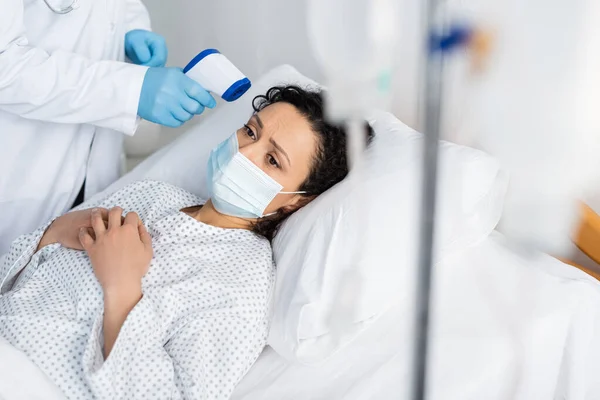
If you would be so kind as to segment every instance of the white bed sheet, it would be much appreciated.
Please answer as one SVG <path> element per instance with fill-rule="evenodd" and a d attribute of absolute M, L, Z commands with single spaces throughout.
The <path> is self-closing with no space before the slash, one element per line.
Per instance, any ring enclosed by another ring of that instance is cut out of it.
<path fill-rule="evenodd" d="M 429 381 L 430 399 L 435 400 L 510 400 L 554 399 L 587 400 L 600 399 L 600 338 L 600 317 L 600 284 L 584 273 L 542 253 L 532 258 L 520 256 L 505 245 L 503 237 L 495 233 L 487 239 L 453 260 L 437 267 L 435 285 L 432 356 Z M 405 399 L 409 398 L 410 374 L 411 323 L 413 316 L 407 304 L 395 307 L 359 337 L 347 348 L 317 368 L 290 364 L 268 347 L 234 392 L 233 400 Z"/>
<path fill-rule="evenodd" d="M 30 361 L 25 354 L 11 346 L 6 340 L 0 337 L 0 400 L 66 400 L 63 394 L 58 387 L 53 384 L 43 371 Z"/>

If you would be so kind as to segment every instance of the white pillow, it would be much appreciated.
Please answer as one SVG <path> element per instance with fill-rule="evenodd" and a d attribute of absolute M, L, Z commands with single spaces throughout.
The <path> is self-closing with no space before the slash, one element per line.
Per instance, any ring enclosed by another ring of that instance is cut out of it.
<path fill-rule="evenodd" d="M 402 285 L 411 285 L 418 246 L 417 222 L 420 186 L 419 181 L 421 136 L 388 113 L 376 113 L 371 122 L 377 136 L 367 154 L 366 182 L 358 189 L 348 181 L 344 181 L 292 216 L 285 224 L 273 244 L 277 270 L 276 294 L 269 344 L 284 357 L 306 363 L 321 361 L 351 340 L 367 325 L 387 309 L 395 295 L 406 292 Z M 440 149 L 440 185 L 438 194 L 437 237 L 438 258 L 460 250 L 488 235 L 500 218 L 505 181 L 496 162 L 481 151 L 442 142 Z M 237 102 L 223 105 L 196 127 L 172 144 L 156 153 L 106 191 L 111 192 L 132 181 L 147 178 L 169 182 L 206 198 L 206 163 L 210 150 L 242 125 L 252 113 L 251 99 L 272 86 L 283 83 L 297 83 L 303 86 L 317 86 L 314 82 L 303 76 L 290 66 L 282 66 L 266 74 Z M 357 267 L 361 272 L 360 292 L 354 296 L 353 308 L 354 322 L 340 335 L 332 335 L 328 316 L 347 312 L 336 302 L 338 282 L 343 280 L 349 267 Z M 360 228 L 366 235 L 359 237 L 355 218 L 362 214 L 369 223 L 368 228 Z M 364 193 L 363 204 L 356 204 L 358 190 Z M 359 261 L 352 249 L 361 249 Z"/>
<path fill-rule="evenodd" d="M 386 310 L 397 297 L 412 292 L 419 242 L 418 224 L 421 183 L 420 177 L 422 136 L 399 121 L 391 114 L 378 112 L 370 122 L 375 132 L 375 139 L 367 152 L 365 182 L 357 188 L 350 179 L 342 182 L 291 217 L 276 238 L 273 247 L 277 265 L 276 302 L 268 343 L 284 357 L 304 363 L 319 362 L 346 344 Z M 440 148 L 437 213 L 436 218 L 436 263 L 441 260 L 485 238 L 494 228 L 500 218 L 507 179 L 494 159 L 482 152 L 442 141 Z M 348 312 L 348 308 L 335 299 L 339 298 L 338 283 L 344 281 L 348 275 L 356 277 L 355 269 L 359 270 L 358 292 L 352 298 L 353 324 L 333 336 L 330 316 Z M 359 215 L 364 225 L 356 226 Z"/>

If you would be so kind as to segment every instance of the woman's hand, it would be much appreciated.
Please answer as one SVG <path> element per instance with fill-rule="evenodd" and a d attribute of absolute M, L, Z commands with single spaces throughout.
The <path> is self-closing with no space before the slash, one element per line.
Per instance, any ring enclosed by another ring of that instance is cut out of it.
<path fill-rule="evenodd" d="M 94 238 L 86 228 L 82 228 L 80 232 L 80 240 L 83 247 L 89 256 L 96 276 L 102 286 L 104 294 L 104 315 L 103 320 L 104 342 L 104 357 L 108 357 L 116 341 L 121 328 L 128 315 L 142 297 L 141 281 L 148 269 L 153 256 L 152 243 L 150 236 L 136 213 L 130 213 L 122 220 L 122 208 L 116 207 L 108 211 L 108 226 L 105 225 L 100 212 L 96 210 L 92 212 L 91 219 Z"/>
<path fill-rule="evenodd" d="M 89 255 L 95 274 L 104 291 L 105 301 L 118 299 L 126 302 L 135 300 L 136 303 L 141 296 L 141 280 L 147 271 L 153 255 L 151 238 L 137 214 L 132 212 L 127 214 L 124 220 L 122 220 L 122 208 L 116 207 L 108 211 L 108 228 L 105 224 L 99 211 L 92 212 L 91 221 L 94 237 L 84 227 L 80 231 L 79 238 L 82 246 Z"/>
<path fill-rule="evenodd" d="M 64 247 L 77 250 L 84 250 L 79 239 L 79 233 L 82 228 L 87 229 L 92 227 L 91 221 L 92 209 L 86 209 L 67 213 L 59 217 L 48 227 L 38 245 L 38 249 L 54 243 L 59 243 Z M 106 223 L 108 220 L 108 210 L 103 208 L 96 208 L 101 219 Z"/>

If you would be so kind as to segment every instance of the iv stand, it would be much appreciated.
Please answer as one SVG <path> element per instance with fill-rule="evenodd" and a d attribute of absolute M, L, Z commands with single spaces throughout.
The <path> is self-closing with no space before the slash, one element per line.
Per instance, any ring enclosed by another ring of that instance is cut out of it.
<path fill-rule="evenodd" d="M 443 52 L 432 52 L 429 47 L 429 37 L 435 30 L 435 20 L 440 17 L 439 13 L 441 0 L 427 0 L 425 7 L 426 13 L 425 30 L 427 42 L 426 59 L 424 86 L 424 134 L 421 199 L 420 234 L 420 243 L 416 293 L 415 335 L 413 353 L 413 377 L 412 400 L 424 400 L 426 395 L 428 345 L 429 333 L 431 286 L 433 262 L 433 248 L 438 156 L 438 142 L 440 135 L 441 102 L 443 63 Z"/>

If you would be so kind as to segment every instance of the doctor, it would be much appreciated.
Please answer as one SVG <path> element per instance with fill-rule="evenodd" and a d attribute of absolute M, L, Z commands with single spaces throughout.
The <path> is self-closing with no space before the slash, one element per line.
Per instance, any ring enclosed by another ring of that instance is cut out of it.
<path fill-rule="evenodd" d="M 148 13 L 140 0 L 0 0 L 0 255 L 5 253 L 15 238 L 68 209 L 75 203 L 102 190 L 119 177 L 123 138 L 120 133 L 134 135 L 139 117 L 170 127 L 178 126 L 216 103 L 210 94 L 178 69 L 164 67 L 168 55 L 163 37 L 151 32 Z M 126 55 L 133 63 L 123 62 Z"/>

